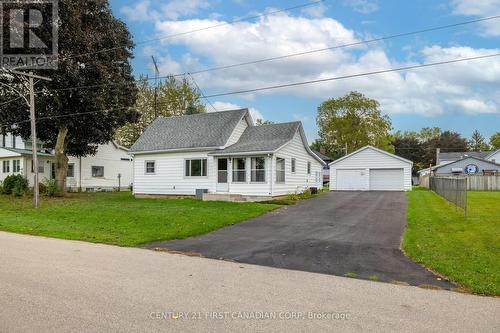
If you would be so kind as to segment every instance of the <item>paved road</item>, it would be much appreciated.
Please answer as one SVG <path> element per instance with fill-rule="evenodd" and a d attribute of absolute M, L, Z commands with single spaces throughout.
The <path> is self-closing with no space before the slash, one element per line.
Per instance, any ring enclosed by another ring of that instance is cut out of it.
<path fill-rule="evenodd" d="M 304 272 L 258 266 L 136 249 L 11 234 L 0 232 L 0 332 L 223 332 L 326 332 L 339 331 L 360 332 L 364 331 L 405 332 L 500 332 L 500 299 L 475 296 L 446 291 L 439 291 Z M 308 313 L 347 314 L 347 320 L 307 319 Z M 190 312 L 191 319 L 171 319 L 169 312 Z M 257 316 L 265 314 L 278 319 L 253 320 L 240 319 L 253 314 Z M 294 316 L 299 319 L 286 319 Z"/>
<path fill-rule="evenodd" d="M 413 285 L 431 284 L 444 288 L 454 287 L 448 281 L 440 280 L 432 273 L 407 258 L 400 249 L 400 243 L 406 224 L 406 195 L 401 192 L 329 192 L 318 198 L 301 202 L 295 206 L 291 206 L 254 219 L 201 236 L 187 239 L 149 244 L 146 248 L 162 248 L 186 252 L 195 252 L 210 258 L 223 258 L 245 263 L 331 274 L 342 276 L 353 273 L 362 278 L 375 277 L 382 281 L 401 281 Z"/>

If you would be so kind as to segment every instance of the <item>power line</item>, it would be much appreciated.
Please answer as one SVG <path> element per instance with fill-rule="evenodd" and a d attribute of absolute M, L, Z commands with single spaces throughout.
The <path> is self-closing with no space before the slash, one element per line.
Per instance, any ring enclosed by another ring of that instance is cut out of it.
<path fill-rule="evenodd" d="M 290 7 L 256 15 L 241 18 L 214 25 L 178 33 L 174 34 L 167 35 L 153 39 L 146 40 L 135 43 L 137 45 L 145 44 L 157 41 L 176 37 L 178 36 L 190 34 L 220 27 L 243 21 L 251 20 L 256 18 L 268 16 L 279 13 L 293 10 L 303 8 L 314 6 L 327 1 L 328 0 L 318 0 L 320 1 L 310 2 Z M 55 59 L 54 62 L 59 62 L 76 58 L 109 52 L 122 49 L 126 49 L 130 46 L 126 45 L 90 52 L 80 54 L 67 57 Z"/>
<path fill-rule="evenodd" d="M 273 57 L 266 58 L 245 62 L 209 68 L 196 71 L 191 71 L 191 74 L 195 75 L 207 72 L 227 69 L 254 64 L 301 56 L 325 51 L 350 47 L 382 41 L 402 37 L 414 35 L 429 32 L 447 29 L 476 23 L 500 18 L 500 14 L 496 16 L 486 17 L 473 20 L 460 22 L 452 24 L 439 26 L 412 31 L 390 35 L 372 39 L 363 40 L 356 42 L 346 44 L 342 44 L 323 48 L 289 54 Z"/>
<path fill-rule="evenodd" d="M 218 111 L 208 98 L 206 97 L 201 89 L 198 85 L 193 76 L 189 73 L 187 73 L 190 77 L 197 88 L 202 96 L 209 104 L 216 113 Z"/>
<path fill-rule="evenodd" d="M 208 72 L 227 69 L 237 67 L 277 60 L 300 56 L 329 50 L 345 48 L 386 40 L 423 33 L 476 23 L 500 18 L 500 14 L 496 16 L 486 17 L 473 20 L 460 22 L 448 25 L 439 26 L 418 30 L 390 35 L 372 39 L 364 40 L 352 43 L 338 45 L 325 48 L 293 53 L 280 56 L 260 59 L 246 62 L 203 69 L 201 70 L 188 72 L 192 75 Z M 86 85 L 64 88 L 52 89 L 47 91 L 66 91 L 82 89 L 90 89 L 115 85 L 119 85 L 121 83 L 104 83 L 106 84 Z M 174 74 L 150 78 L 146 77 L 138 80 L 134 80 L 134 82 L 138 82 L 141 80 L 149 80 L 163 79 L 173 77 L 179 77 L 184 76 L 188 73 L 177 73 L 179 74 Z"/>
<path fill-rule="evenodd" d="M 482 59 L 500 56 L 500 53 L 496 53 L 494 54 L 464 58 L 457 59 L 416 65 L 375 71 L 354 74 L 335 77 L 305 81 L 271 86 L 255 88 L 251 89 L 208 95 L 205 97 L 209 98 L 240 94 L 271 90 L 289 87 L 299 86 L 316 83 L 339 80 L 358 77 L 367 76 L 400 71 L 408 70 L 441 65 L 461 62 Z"/>

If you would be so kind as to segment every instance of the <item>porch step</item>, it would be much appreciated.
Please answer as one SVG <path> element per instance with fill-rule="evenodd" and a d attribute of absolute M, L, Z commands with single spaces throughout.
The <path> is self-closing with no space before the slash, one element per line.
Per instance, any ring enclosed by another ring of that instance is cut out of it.
<path fill-rule="evenodd" d="M 260 196 L 247 196 L 239 194 L 221 193 L 216 193 L 218 192 L 214 193 L 204 193 L 203 196 L 203 201 L 215 201 L 238 202 L 255 202 L 271 200 L 271 198 L 270 197 Z"/>

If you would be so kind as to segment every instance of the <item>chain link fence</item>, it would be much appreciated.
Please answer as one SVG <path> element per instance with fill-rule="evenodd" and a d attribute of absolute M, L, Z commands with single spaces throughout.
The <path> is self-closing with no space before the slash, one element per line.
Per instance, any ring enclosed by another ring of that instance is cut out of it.
<path fill-rule="evenodd" d="M 431 176 L 429 181 L 429 185 L 430 189 L 439 195 L 455 205 L 460 208 L 464 210 L 465 215 L 467 215 L 467 178 L 463 177 L 443 177 Z"/>

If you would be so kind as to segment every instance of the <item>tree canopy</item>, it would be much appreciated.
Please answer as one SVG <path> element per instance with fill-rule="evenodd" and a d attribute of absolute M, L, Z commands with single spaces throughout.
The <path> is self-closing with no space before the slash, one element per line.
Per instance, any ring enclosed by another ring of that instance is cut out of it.
<path fill-rule="evenodd" d="M 471 151 L 477 151 L 475 152 L 484 151 L 488 151 L 490 148 L 488 144 L 486 143 L 485 139 L 477 129 L 475 129 L 468 143 L 468 149 Z"/>
<path fill-rule="evenodd" d="M 327 100 L 319 106 L 317 121 L 319 129 L 319 141 L 323 144 L 325 149 L 330 152 L 338 152 L 343 151 L 347 153 L 354 151 L 366 145 L 371 145 L 385 150 L 390 152 L 394 152 L 394 148 L 391 143 L 392 139 L 390 132 L 392 128 L 389 117 L 381 114 L 379 103 L 376 100 L 368 98 L 359 92 L 352 92 L 347 95 L 339 98 Z"/>
<path fill-rule="evenodd" d="M 490 144 L 493 149 L 500 149 L 500 132 L 497 132 L 491 136 L 490 140 Z"/>
<path fill-rule="evenodd" d="M 137 91 L 129 61 L 132 56 L 133 41 L 125 24 L 113 16 L 107 0 L 59 0 L 59 58 L 57 70 L 40 70 L 35 73 L 52 78 L 52 82 L 42 81 L 36 85 L 36 103 L 38 137 L 48 147 L 55 148 L 57 177 L 59 188 L 65 190 L 68 155 L 83 156 L 94 154 L 98 144 L 103 144 L 112 140 L 116 129 L 137 119 L 137 113 L 131 108 L 135 103 Z M 0 125 L 7 126 L 9 131 L 26 139 L 30 139 L 29 111 L 22 98 L 13 102 L 3 105 L 0 109 Z M 0 103 L 19 97 L 11 91 L 0 95 Z M 19 78 L 11 77 L 7 83 L 20 86 Z"/>
<path fill-rule="evenodd" d="M 155 87 L 150 84 L 148 79 L 143 77 L 139 80 L 138 85 L 139 90 L 135 108 L 139 115 L 138 121 L 127 124 L 119 129 L 116 133 L 116 138 L 123 146 L 130 147 L 134 143 L 151 123 L 155 120 L 156 115 L 166 117 L 183 115 L 188 114 L 202 113 L 206 111 L 205 106 L 201 99 L 201 94 L 195 86 L 194 88 L 186 78 L 179 80 L 173 77 L 169 77 L 166 81 L 162 81 L 158 84 L 157 103 L 157 110 L 155 115 Z"/>

